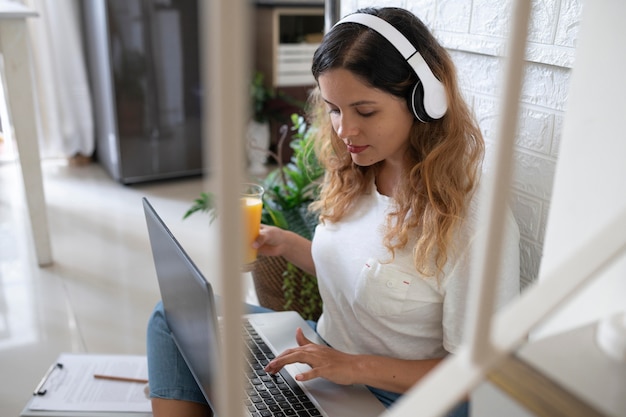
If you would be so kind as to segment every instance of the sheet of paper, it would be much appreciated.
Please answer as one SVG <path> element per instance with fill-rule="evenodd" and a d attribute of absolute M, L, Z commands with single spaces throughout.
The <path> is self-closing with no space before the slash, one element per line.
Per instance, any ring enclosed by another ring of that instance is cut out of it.
<path fill-rule="evenodd" d="M 63 366 L 55 368 L 51 373 L 42 388 L 46 390 L 46 394 L 35 396 L 30 404 L 30 410 L 77 411 L 150 412 L 150 402 L 144 391 L 145 383 L 103 380 L 94 378 L 94 374 L 99 374 L 140 379 L 147 379 L 147 360 L 145 356 L 138 355 L 117 355 L 73 354 L 65 353 L 60 355 L 57 362 Z"/>

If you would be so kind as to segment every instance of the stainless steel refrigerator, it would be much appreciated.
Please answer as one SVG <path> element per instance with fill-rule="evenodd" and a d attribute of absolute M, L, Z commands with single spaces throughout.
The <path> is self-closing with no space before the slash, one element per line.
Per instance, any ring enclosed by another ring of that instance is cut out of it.
<path fill-rule="evenodd" d="M 202 174 L 200 54 L 199 49 L 199 0 L 90 0 L 82 2 L 83 27 L 94 106 L 96 130 L 96 158 L 114 178 L 124 184 Z"/>

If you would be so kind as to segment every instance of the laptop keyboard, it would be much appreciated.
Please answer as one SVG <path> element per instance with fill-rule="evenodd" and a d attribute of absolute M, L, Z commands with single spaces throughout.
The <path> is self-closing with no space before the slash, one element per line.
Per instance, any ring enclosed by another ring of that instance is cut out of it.
<path fill-rule="evenodd" d="M 244 321 L 244 337 L 249 350 L 248 363 L 245 404 L 252 417 L 283 417 L 290 416 L 305 417 L 322 415 L 310 399 L 286 370 L 281 370 L 279 374 L 271 375 L 265 372 L 264 368 L 274 357 L 272 352 L 248 321 Z"/>

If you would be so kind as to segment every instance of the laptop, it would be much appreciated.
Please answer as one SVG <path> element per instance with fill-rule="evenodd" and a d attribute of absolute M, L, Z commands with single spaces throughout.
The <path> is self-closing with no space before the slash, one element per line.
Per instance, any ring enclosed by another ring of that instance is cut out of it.
<path fill-rule="evenodd" d="M 262 369 L 269 360 L 289 348 L 296 347 L 295 334 L 298 327 L 302 328 L 307 338 L 316 343 L 325 343 L 298 313 L 291 311 L 244 315 L 242 319 L 242 330 L 253 334 L 245 336 L 247 343 L 260 343 L 260 347 L 249 347 L 250 353 L 247 358 L 251 381 L 246 383 L 244 404 L 249 416 L 291 416 L 362 417 L 381 415 L 385 409 L 376 397 L 363 385 L 340 386 L 322 378 L 304 382 L 295 381 L 294 376 L 310 368 L 304 364 L 292 364 L 287 366 L 276 376 L 266 375 Z M 210 406 L 215 410 L 219 364 L 220 331 L 215 298 L 212 287 L 182 247 L 147 199 L 142 199 L 160 291 L 167 321 L 179 350 L 190 369 Z M 256 363 L 253 356 L 261 354 L 260 363 Z"/>

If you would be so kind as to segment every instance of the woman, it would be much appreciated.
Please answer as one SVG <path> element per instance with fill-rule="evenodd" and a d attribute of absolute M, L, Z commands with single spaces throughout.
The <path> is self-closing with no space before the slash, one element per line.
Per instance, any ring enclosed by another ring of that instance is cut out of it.
<path fill-rule="evenodd" d="M 449 56 L 419 19 L 409 12 L 398 8 L 367 8 L 337 24 L 325 36 L 313 59 L 312 72 L 319 86 L 311 98 L 311 123 L 316 127 L 317 154 L 326 171 L 319 200 L 311 206 L 321 218 L 312 242 L 285 230 L 263 225 L 255 245 L 261 255 L 282 257 L 316 276 L 325 307 L 316 328 L 330 347 L 313 344 L 299 331 L 296 336 L 299 347 L 284 352 L 267 365 L 266 372 L 275 373 L 288 363 L 299 362 L 310 364 L 311 370 L 296 377 L 301 381 L 322 377 L 340 384 L 364 383 L 387 407 L 461 345 L 472 257 L 472 243 L 481 231 L 476 222 L 480 196 L 479 186 L 484 148 L 482 135 L 458 88 L 455 69 Z M 502 263 L 501 303 L 515 296 L 519 288 L 519 231 L 509 212 Z M 153 400 L 156 417 L 159 407 L 181 404 L 166 395 Z M 406 54 L 404 42 L 388 30 L 397 29 L 419 54 Z M 455 416 L 468 415 L 466 402 L 451 413 Z"/>

